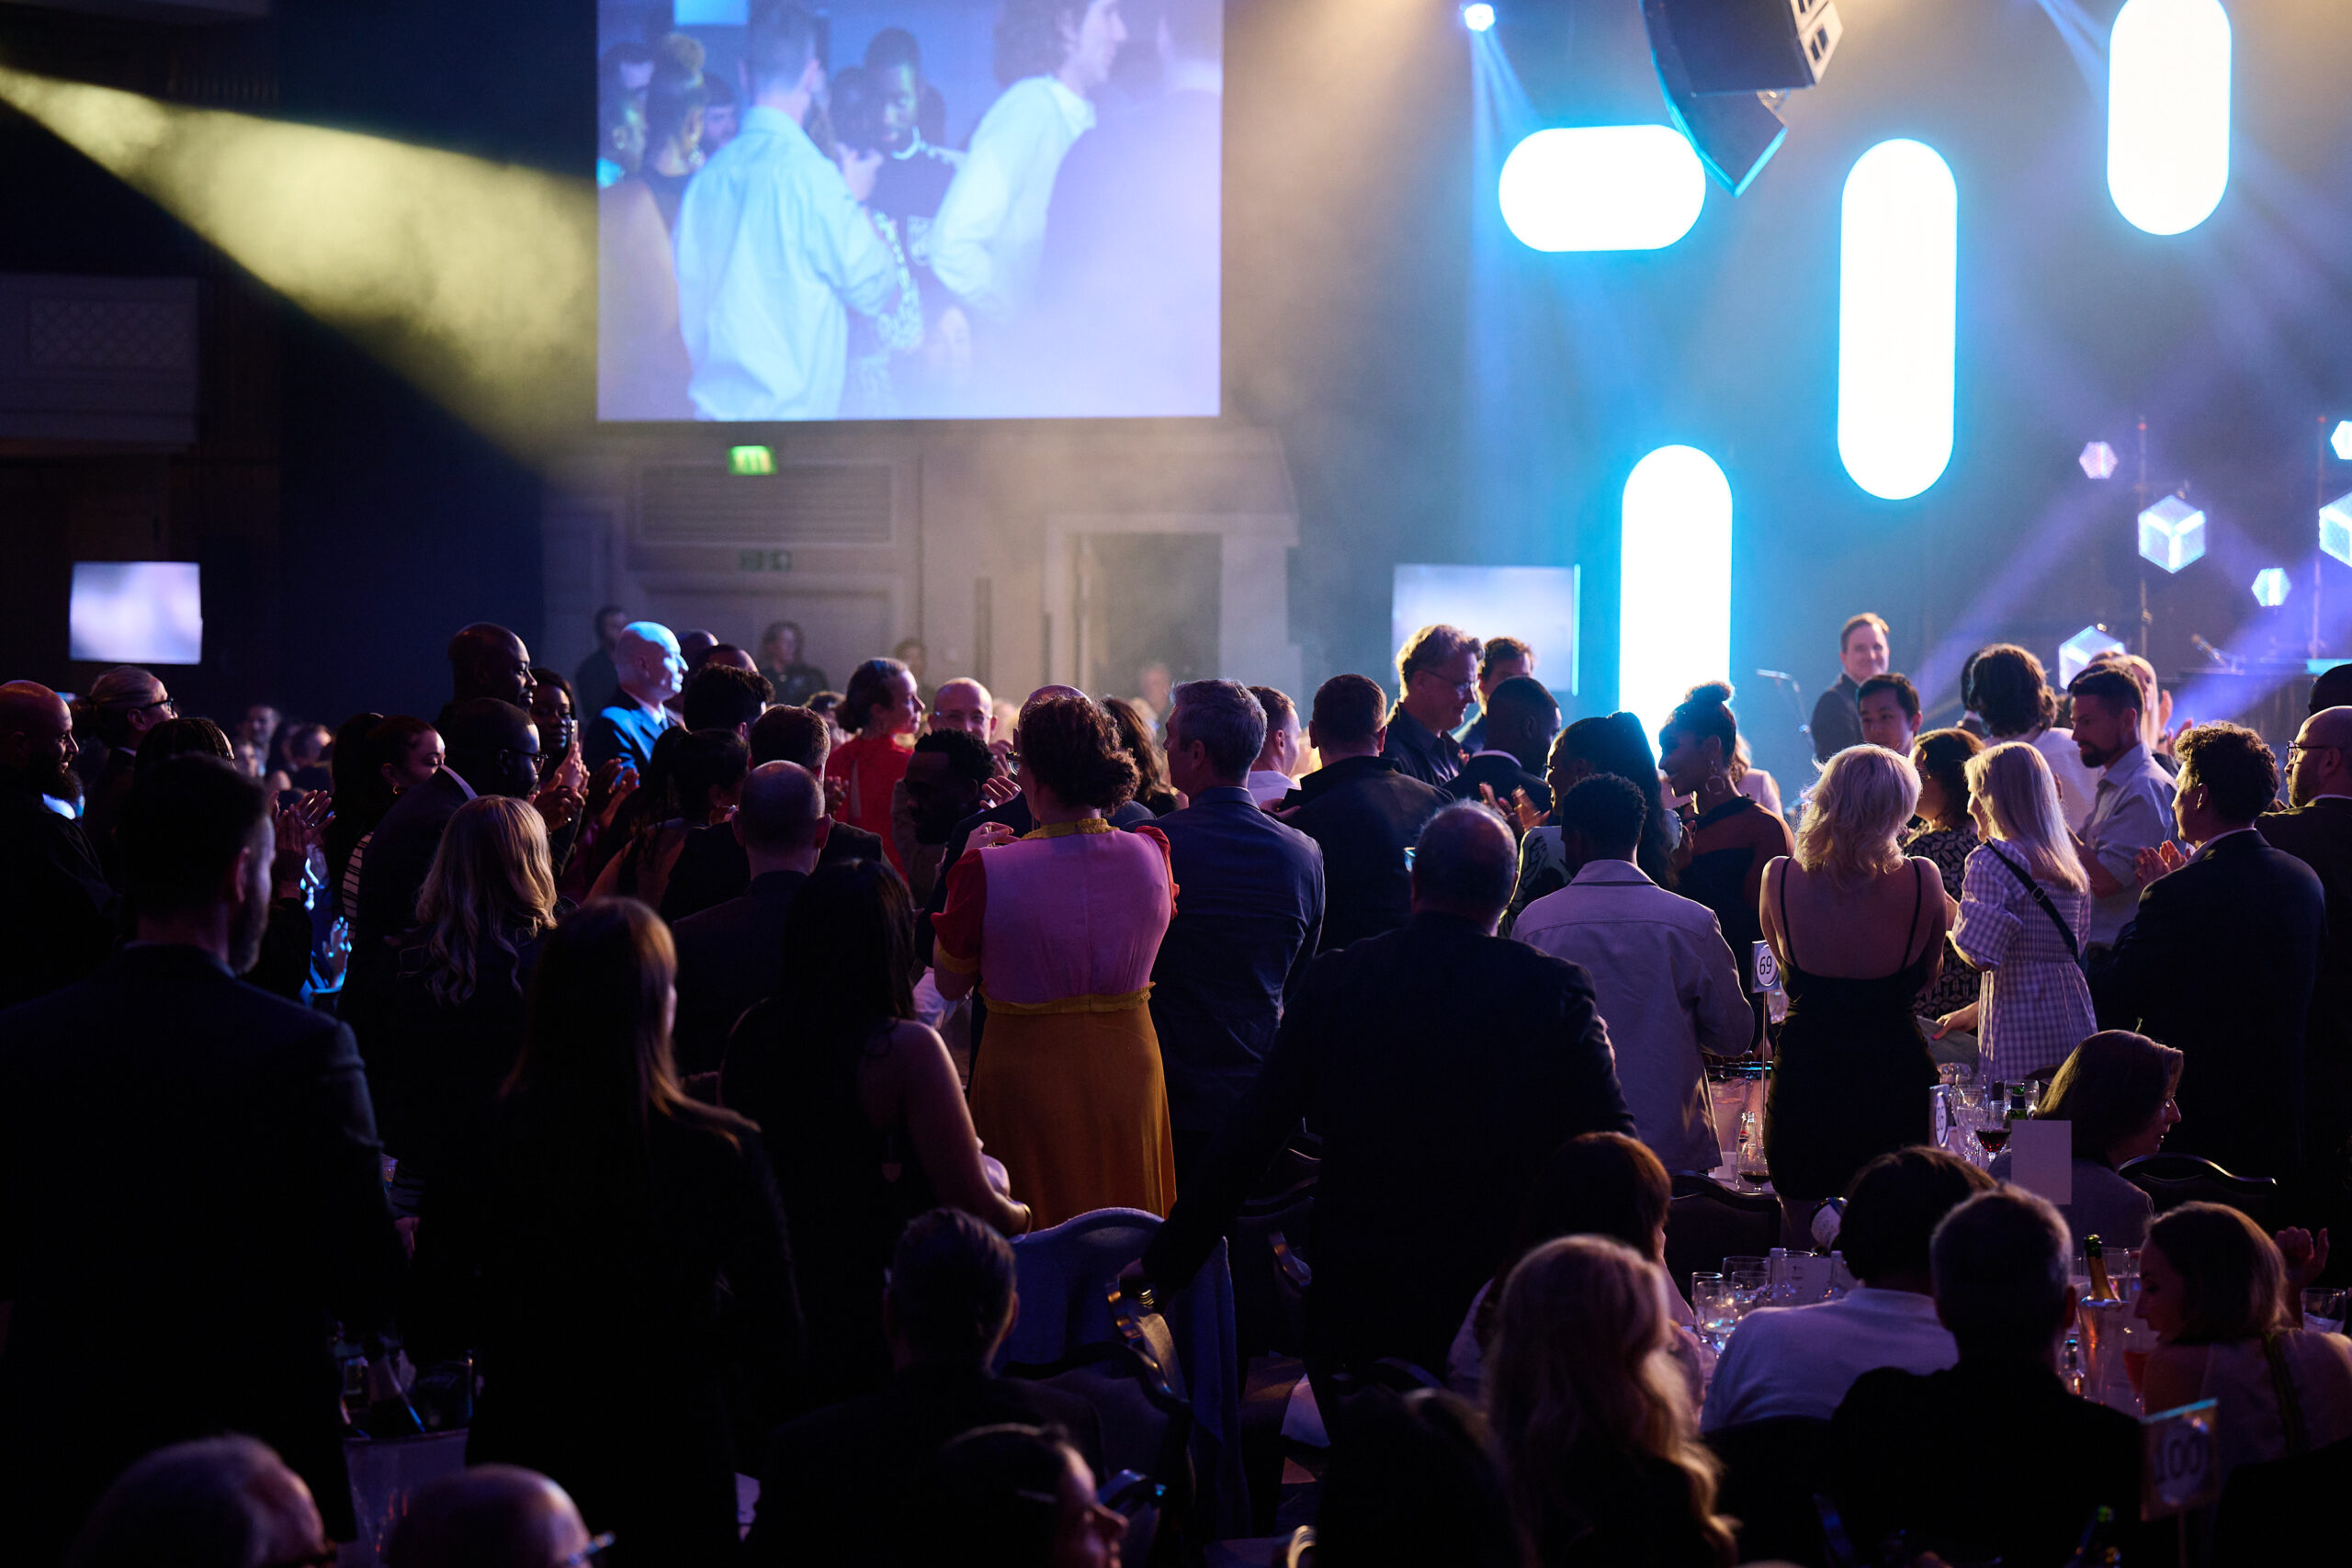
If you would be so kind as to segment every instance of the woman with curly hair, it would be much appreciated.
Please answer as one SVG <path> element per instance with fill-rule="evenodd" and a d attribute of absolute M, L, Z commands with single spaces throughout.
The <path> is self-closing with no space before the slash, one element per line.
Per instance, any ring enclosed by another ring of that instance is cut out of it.
<path fill-rule="evenodd" d="M 1113 722 L 1121 744 L 1136 762 L 1139 778 L 1134 798 L 1159 817 L 1181 808 L 1182 800 L 1170 785 L 1165 755 L 1137 705 L 1127 698 L 1107 697 L 1101 703 Z"/>
<path fill-rule="evenodd" d="M 1664 1269 L 1620 1240 L 1590 1235 L 1555 1238 L 1530 1253 L 1509 1273 L 1487 1380 L 1490 1420 L 1504 1457 L 1511 1502 L 1530 1562 L 1544 1568 L 1592 1568 L 1638 1562 L 1656 1568 L 1728 1568 L 1735 1557 L 1731 1522 L 1715 1514 L 1716 1464 L 1693 1434 L 1690 1400 L 1668 1357 L 1672 1332 Z"/>
<path fill-rule="evenodd" d="M 1123 833 L 1104 818 L 1134 795 L 1139 774 L 1105 713 L 1081 695 L 1034 700 L 1021 717 L 1021 785 L 1037 829 L 1017 841 L 1002 825 L 987 824 L 948 874 L 945 908 L 934 919 L 936 976 L 942 995 L 952 1000 L 978 989 L 989 1004 L 987 1032 L 974 1066 L 969 1100 L 974 1122 L 989 1151 L 1015 1171 L 1041 1227 L 1102 1207 L 1132 1207 L 1165 1215 L 1175 1196 L 1172 1143 L 1159 1043 L 1148 1006 L 1151 969 L 1174 909 L 1168 840 L 1148 824 Z"/>

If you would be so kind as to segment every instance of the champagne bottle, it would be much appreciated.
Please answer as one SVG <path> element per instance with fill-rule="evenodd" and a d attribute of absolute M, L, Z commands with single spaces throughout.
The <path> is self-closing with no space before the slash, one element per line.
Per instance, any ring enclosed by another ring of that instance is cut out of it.
<path fill-rule="evenodd" d="M 2098 1235 L 2093 1234 L 2084 1238 L 2084 1250 L 2091 1282 L 2090 1299 L 2110 1301 L 2119 1299 L 2109 1277 L 2104 1261 L 2102 1242 Z"/>

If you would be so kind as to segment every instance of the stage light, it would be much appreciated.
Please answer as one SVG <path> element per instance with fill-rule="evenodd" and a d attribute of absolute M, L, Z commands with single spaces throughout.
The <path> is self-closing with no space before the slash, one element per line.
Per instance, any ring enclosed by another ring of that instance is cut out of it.
<path fill-rule="evenodd" d="M 2087 477 L 2095 480 L 2103 480 L 2110 477 L 2118 468 L 2118 457 L 2112 447 L 2108 443 L 2096 441 L 2086 445 L 2079 455 L 2077 462 Z"/>
<path fill-rule="evenodd" d="M 2340 460 L 2352 461 L 2352 419 L 2338 423 L 2330 438 L 2330 446 Z"/>
<path fill-rule="evenodd" d="M 447 406 L 520 455 L 536 457 L 569 440 L 594 410 L 597 307 L 597 198 L 592 182 L 372 136 L 160 102 L 136 94 L 0 69 L 0 97 L 154 201 L 303 310 L 346 334 Z"/>
<path fill-rule="evenodd" d="M 1724 472 L 1707 454 L 1686 445 L 1655 449 L 1635 465 L 1625 484 L 1622 502 L 1619 707 L 1634 712 L 1653 736 L 1691 684 L 1724 678 L 1728 671 L 1733 515 L 1731 491 Z"/>
<path fill-rule="evenodd" d="M 1623 125 L 1540 130 L 1522 140 L 1506 158 L 1498 181 L 1498 200 L 1507 225 L 1522 244 L 1542 252 L 1654 250 L 1673 244 L 1691 230 L 1704 204 L 1707 176 L 1687 139 L 1668 126 Z"/>
<path fill-rule="evenodd" d="M 2220 0 L 2127 0 L 2112 26 L 2109 53 L 2108 182 L 2116 209 L 2133 225 L 2153 235 L 2173 235 L 2196 228 L 2214 210 L 2228 186 L 2233 28 Z"/>
<path fill-rule="evenodd" d="M 1496 13 L 1491 4 L 1475 3 L 1463 6 L 1461 16 L 1464 24 L 1471 32 L 1483 33 L 1491 28 L 1496 22 Z"/>
<path fill-rule="evenodd" d="M 2348 492 L 2324 505 L 2319 513 L 2319 543 L 2323 552 L 2348 567 L 2352 567 L 2352 492 Z"/>
<path fill-rule="evenodd" d="M 2205 550 L 2206 516 L 2202 511 L 2192 507 L 2177 496 L 2166 496 L 2139 514 L 2137 521 L 2139 555 L 2173 574 L 2202 557 Z"/>
<path fill-rule="evenodd" d="M 2083 628 L 2061 645 L 2058 651 L 2058 684 L 2062 689 L 2085 669 L 2093 659 L 2104 653 L 2126 651 L 2124 643 L 2107 633 L 2104 627 L 2093 624 Z"/>
<path fill-rule="evenodd" d="M 2256 575 L 2250 589 L 2257 604 L 2267 608 L 2274 608 L 2283 604 L 2290 592 L 2291 582 L 2286 570 L 2277 567 L 2265 568 Z"/>
<path fill-rule="evenodd" d="M 1907 500 L 1932 486 L 1947 468 L 1953 450 L 1957 217 L 1957 187 L 1948 164 L 1934 150 L 1914 140 L 1880 142 L 1857 160 L 1843 188 L 1838 436 L 1843 466 L 1861 490 L 1886 500 Z"/>
<path fill-rule="evenodd" d="M 773 450 L 765 446 L 737 446 L 729 450 L 729 473 L 741 477 L 771 476 L 776 471 Z"/>

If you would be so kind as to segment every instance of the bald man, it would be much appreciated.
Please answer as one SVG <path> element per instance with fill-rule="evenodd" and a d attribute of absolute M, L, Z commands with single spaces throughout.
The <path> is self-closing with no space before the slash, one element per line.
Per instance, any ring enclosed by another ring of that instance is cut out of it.
<path fill-rule="evenodd" d="M 2337 1205 L 2331 1225 L 2352 1218 L 2352 1206 L 2344 1201 L 2352 1185 L 2352 706 L 2333 706 L 2307 716 L 2288 756 L 2288 809 L 2258 817 L 2254 826 L 2270 844 L 2301 861 L 2318 875 L 2324 890 L 2326 915 L 2319 968 L 2306 1033 L 2307 1150 L 2313 1156 L 2315 1186 L 2331 1192 Z"/>
<path fill-rule="evenodd" d="M 564 1568 L 592 1544 L 574 1501 L 552 1479 L 514 1465 L 486 1464 L 439 1478 L 414 1492 L 386 1545 L 385 1568 Z"/>
<path fill-rule="evenodd" d="M 1234 1111 L 1141 1261 L 1145 1278 L 1163 1289 L 1185 1286 L 1234 1221 L 1243 1199 L 1305 1116 L 1325 1137 L 1307 1313 L 1307 1359 L 1316 1375 L 1390 1357 L 1438 1368 L 1475 1294 L 1501 1264 L 1521 1201 L 1538 1168 L 1566 1140 L 1591 1131 L 1634 1134 L 1589 976 L 1576 964 L 1494 935 L 1515 878 L 1516 840 L 1500 818 L 1479 804 L 1443 808 L 1422 829 L 1414 856 L 1410 923 L 1317 958 L 1290 1000 L 1263 1068 Z"/>
<path fill-rule="evenodd" d="M 446 649 L 452 671 L 452 705 L 489 697 L 528 709 L 532 687 L 531 660 L 527 648 L 518 635 L 501 626 L 484 622 L 468 626 L 454 636 Z"/>
<path fill-rule="evenodd" d="M 781 963 L 783 924 L 794 897 L 819 864 L 831 830 L 821 784 L 806 770 L 787 761 L 760 764 L 746 776 L 730 830 L 749 861 L 750 881 L 745 893 L 675 922 L 673 930 L 678 955 L 673 1049 L 680 1072 L 689 1075 L 718 1070 L 732 1026 L 745 1010 L 775 990 Z"/>
<path fill-rule="evenodd" d="M 680 721 L 664 705 L 682 691 L 687 666 L 677 637 L 663 625 L 640 621 L 624 627 L 612 653 L 619 684 L 618 694 L 588 724 L 582 740 L 583 762 L 592 771 L 616 757 L 624 758 L 642 777 L 649 765 L 653 746 L 663 731 Z"/>
<path fill-rule="evenodd" d="M 82 795 L 82 784 L 72 765 L 76 753 L 71 712 L 58 693 L 30 681 L 0 684 L 0 1010 L 78 980 L 96 969 L 111 952 L 115 896 L 81 824 L 69 814 Z"/>

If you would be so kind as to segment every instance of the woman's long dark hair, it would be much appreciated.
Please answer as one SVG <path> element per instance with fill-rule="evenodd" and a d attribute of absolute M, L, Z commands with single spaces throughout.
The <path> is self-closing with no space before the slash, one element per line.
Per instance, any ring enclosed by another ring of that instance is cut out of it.
<path fill-rule="evenodd" d="M 1570 724 L 1555 741 L 1555 755 L 1581 760 L 1595 773 L 1625 778 L 1642 791 L 1645 810 L 1635 858 L 1639 869 L 1661 888 L 1673 884 L 1672 856 L 1674 838 L 1668 824 L 1657 761 L 1639 717 L 1627 711 L 1587 718 Z"/>
<path fill-rule="evenodd" d="M 731 1138 L 757 1134 L 754 1126 L 731 1113 L 688 1099 L 678 1083 L 671 1054 L 669 1010 L 676 970 L 675 950 L 665 924 L 651 908 L 632 898 L 591 900 L 546 937 L 530 985 L 524 1048 L 506 1086 L 507 1097 L 526 1106 L 527 1150 L 523 1165 L 533 1183 L 550 1192 L 642 1198 L 650 1177 L 648 1130 L 660 1118 L 705 1128 Z"/>
<path fill-rule="evenodd" d="M 913 1018 L 914 926 L 910 895 L 904 881 L 887 862 L 859 860 L 819 867 L 794 897 L 782 929 L 783 957 L 773 1007 L 796 1020 L 812 1038 L 838 1038 L 854 1033 L 863 1042 L 881 1023 Z"/>

